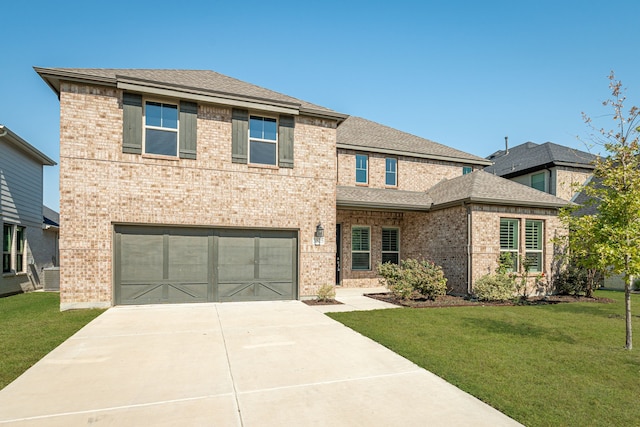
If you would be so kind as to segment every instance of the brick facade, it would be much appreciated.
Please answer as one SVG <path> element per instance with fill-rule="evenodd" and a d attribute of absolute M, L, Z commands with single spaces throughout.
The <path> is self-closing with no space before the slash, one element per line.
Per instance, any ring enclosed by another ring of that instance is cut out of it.
<path fill-rule="evenodd" d="M 555 174 L 556 183 L 555 194 L 556 196 L 566 200 L 571 200 L 576 193 L 575 185 L 584 185 L 593 174 L 593 171 L 588 169 L 580 169 L 565 167 L 555 167 Z"/>
<path fill-rule="evenodd" d="M 360 154 L 368 154 L 368 187 L 375 188 L 390 188 L 385 185 L 385 174 L 386 166 L 385 159 L 389 157 L 397 159 L 397 186 L 392 188 L 409 191 L 426 191 L 445 178 L 450 179 L 462 175 L 463 166 L 470 166 L 459 163 L 447 162 L 429 159 L 415 158 L 374 153 L 357 152 L 353 150 L 338 149 L 338 185 L 345 186 L 355 186 L 355 155 Z"/>
<path fill-rule="evenodd" d="M 111 88 L 62 82 L 61 87 L 60 218 L 61 305 L 107 306 L 113 303 L 113 223 L 223 227 L 264 228 L 299 230 L 299 296 L 314 295 L 319 285 L 334 283 L 336 194 L 335 183 L 336 121 L 303 116 L 295 117 L 295 165 L 294 169 L 254 167 L 231 162 L 231 108 L 204 104 L 199 104 L 197 120 L 197 160 L 160 158 L 122 152 L 122 91 Z M 325 227 L 326 244 L 321 246 L 313 246 L 313 234 L 319 221 Z"/>

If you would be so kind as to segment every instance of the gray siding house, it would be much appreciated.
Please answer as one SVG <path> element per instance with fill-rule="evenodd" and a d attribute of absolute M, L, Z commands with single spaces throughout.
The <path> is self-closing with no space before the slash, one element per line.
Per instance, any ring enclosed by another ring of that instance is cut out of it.
<path fill-rule="evenodd" d="M 2 272 L 0 276 L 0 295 L 5 295 L 22 292 L 39 284 L 39 278 L 43 268 L 57 265 L 57 224 L 44 225 L 43 208 L 43 165 L 52 166 L 56 163 L 17 135 L 5 126 L 0 125 L 0 224 L 2 228 Z"/>

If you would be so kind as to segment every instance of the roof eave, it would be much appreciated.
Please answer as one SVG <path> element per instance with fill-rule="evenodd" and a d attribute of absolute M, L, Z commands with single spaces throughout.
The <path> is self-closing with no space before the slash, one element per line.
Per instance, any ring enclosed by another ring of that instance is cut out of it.
<path fill-rule="evenodd" d="M 530 207 L 552 209 L 559 209 L 568 205 L 572 205 L 574 203 L 567 201 L 564 203 L 549 203 L 530 201 L 526 201 L 510 200 L 489 198 L 473 197 L 468 197 L 466 198 L 460 199 L 439 204 L 434 204 L 431 210 L 438 210 L 460 205 L 464 203 L 471 204 L 469 203 L 507 206 Z"/>
<path fill-rule="evenodd" d="M 410 157 L 438 160 L 484 166 L 490 166 L 492 162 L 485 160 L 477 160 L 458 157 L 454 157 L 431 154 L 418 153 L 399 150 L 395 150 L 379 148 L 348 144 L 338 143 L 337 148 L 359 151 L 385 154 L 389 154 Z"/>
<path fill-rule="evenodd" d="M 382 203 L 378 203 L 362 201 L 345 201 L 337 200 L 336 204 L 337 208 L 345 208 L 363 210 L 393 211 L 429 211 L 432 206 L 419 205 Z"/>
<path fill-rule="evenodd" d="M 0 125 L 0 134 L 2 138 L 6 138 L 8 142 L 21 151 L 25 153 L 34 159 L 38 161 L 43 165 L 51 166 L 55 166 L 57 163 L 16 134 L 8 128 L 3 125 Z"/>

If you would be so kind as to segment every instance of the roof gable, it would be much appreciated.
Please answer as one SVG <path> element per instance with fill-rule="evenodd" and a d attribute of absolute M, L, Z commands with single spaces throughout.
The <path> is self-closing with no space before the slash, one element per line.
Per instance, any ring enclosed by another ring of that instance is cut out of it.
<path fill-rule="evenodd" d="M 17 149 L 28 157 L 33 159 L 43 165 L 52 166 L 56 165 L 56 162 L 51 159 L 12 131 L 4 125 L 0 125 L 0 140 L 8 144 Z"/>

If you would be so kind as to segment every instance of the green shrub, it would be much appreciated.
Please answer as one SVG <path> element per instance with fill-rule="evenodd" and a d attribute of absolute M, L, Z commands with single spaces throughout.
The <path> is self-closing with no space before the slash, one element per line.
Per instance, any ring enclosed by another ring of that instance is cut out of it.
<path fill-rule="evenodd" d="M 446 285 L 447 281 L 441 267 L 432 262 L 424 260 L 420 261 L 416 259 L 407 259 L 401 261 L 400 265 L 390 263 L 380 264 L 377 265 L 378 274 L 382 277 L 381 282 L 386 285 L 397 298 L 406 299 L 414 299 L 422 297 L 430 299 L 446 294 Z"/>
<path fill-rule="evenodd" d="M 586 270 L 570 265 L 556 275 L 554 282 L 556 289 L 556 293 L 564 295 L 586 295 L 589 286 L 588 277 Z"/>
<path fill-rule="evenodd" d="M 507 274 L 497 273 L 484 275 L 473 284 L 473 293 L 476 298 L 483 301 L 506 301 L 514 298 L 515 286 L 514 278 Z"/>
<path fill-rule="evenodd" d="M 638 279 L 634 279 L 633 284 L 633 285 L 632 289 L 635 291 L 640 291 L 640 278 L 636 278 Z"/>
<path fill-rule="evenodd" d="M 336 293 L 335 288 L 333 285 L 329 284 L 324 284 L 326 285 L 321 286 L 318 291 L 317 298 L 318 301 L 331 301 L 335 299 Z"/>

